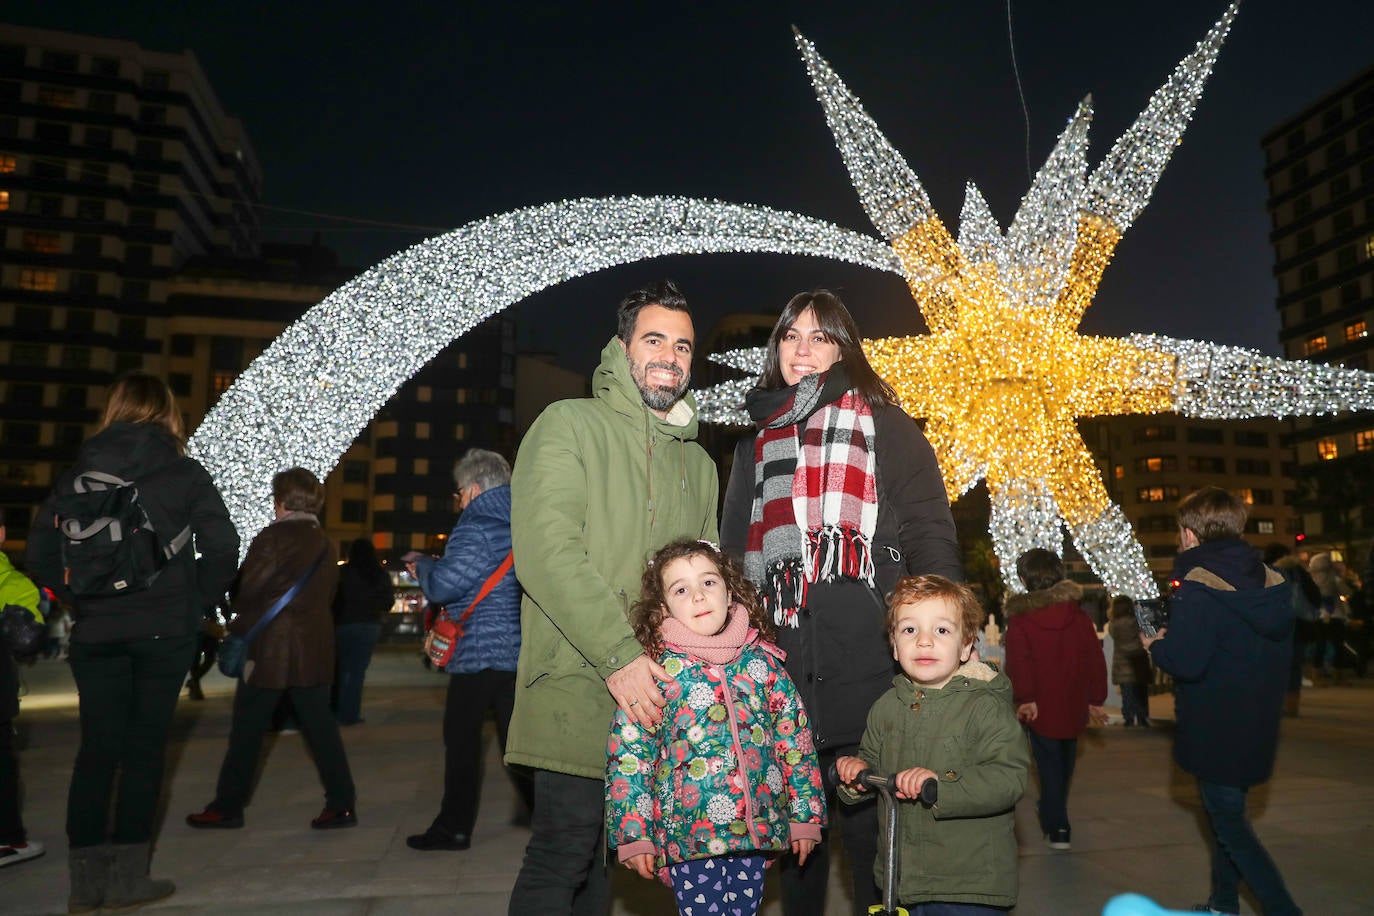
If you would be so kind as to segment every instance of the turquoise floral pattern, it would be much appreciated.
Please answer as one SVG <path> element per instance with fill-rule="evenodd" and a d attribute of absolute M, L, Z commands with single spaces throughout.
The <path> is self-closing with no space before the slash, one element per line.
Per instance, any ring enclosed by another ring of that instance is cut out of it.
<path fill-rule="evenodd" d="M 664 723 L 655 730 L 642 729 L 617 711 L 608 741 L 606 777 L 607 834 L 612 848 L 651 840 L 659 875 L 666 883 L 667 867 L 679 862 L 740 852 L 781 852 L 789 849 L 792 822 L 825 826 L 826 812 L 823 786 L 806 712 L 773 647 L 750 643 L 735 662 L 717 666 L 670 648 L 659 661 L 674 679 L 665 685 Z"/>

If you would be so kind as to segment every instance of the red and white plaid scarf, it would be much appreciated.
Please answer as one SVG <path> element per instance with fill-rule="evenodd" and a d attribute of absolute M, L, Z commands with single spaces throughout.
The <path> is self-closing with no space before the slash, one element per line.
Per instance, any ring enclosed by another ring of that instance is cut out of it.
<path fill-rule="evenodd" d="M 761 427 L 755 442 L 755 496 L 745 558 L 745 574 L 758 585 L 777 626 L 797 626 L 797 610 L 806 606 L 808 584 L 852 578 L 873 585 L 872 537 L 876 528 L 877 508 L 873 413 L 859 393 L 847 389 L 832 402 L 821 407 L 820 378 L 808 377 L 797 384 L 795 393 Z"/>

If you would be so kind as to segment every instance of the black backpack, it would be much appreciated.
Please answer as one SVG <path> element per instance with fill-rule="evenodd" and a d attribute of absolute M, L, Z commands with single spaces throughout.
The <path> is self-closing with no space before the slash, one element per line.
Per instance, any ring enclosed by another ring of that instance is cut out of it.
<path fill-rule="evenodd" d="M 55 524 L 59 530 L 65 586 L 77 597 L 107 597 L 148 589 L 171 559 L 191 540 L 192 533 L 189 524 L 169 540 L 164 541 L 154 527 L 140 499 L 137 483 L 99 471 L 89 470 L 75 476 L 72 492 L 57 494 L 53 501 Z"/>

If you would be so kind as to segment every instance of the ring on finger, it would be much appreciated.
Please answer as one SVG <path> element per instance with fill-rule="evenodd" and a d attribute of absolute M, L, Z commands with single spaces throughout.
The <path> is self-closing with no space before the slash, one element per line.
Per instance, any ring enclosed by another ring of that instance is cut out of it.
<path fill-rule="evenodd" d="M 632 707 L 638 704 L 638 699 L 632 699 L 628 705 Z"/>

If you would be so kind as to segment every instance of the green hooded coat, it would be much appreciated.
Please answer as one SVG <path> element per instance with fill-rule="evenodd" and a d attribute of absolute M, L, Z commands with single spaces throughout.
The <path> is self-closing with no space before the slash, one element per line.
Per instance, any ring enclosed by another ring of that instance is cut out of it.
<path fill-rule="evenodd" d="M 683 537 L 717 540 L 718 471 L 694 440 L 698 427 L 695 401 L 689 393 L 661 420 L 645 407 L 619 340 L 613 338 L 603 349 L 592 398 L 560 401 L 547 408 L 525 434 L 513 471 L 511 520 L 515 570 L 525 591 L 521 615 L 522 636 L 515 706 L 507 741 L 505 762 L 595 779 L 604 778 L 607 736 L 616 706 L 605 685 L 605 678 L 644 653 L 627 620 L 628 607 L 637 599 L 646 562 L 662 545 Z"/>

